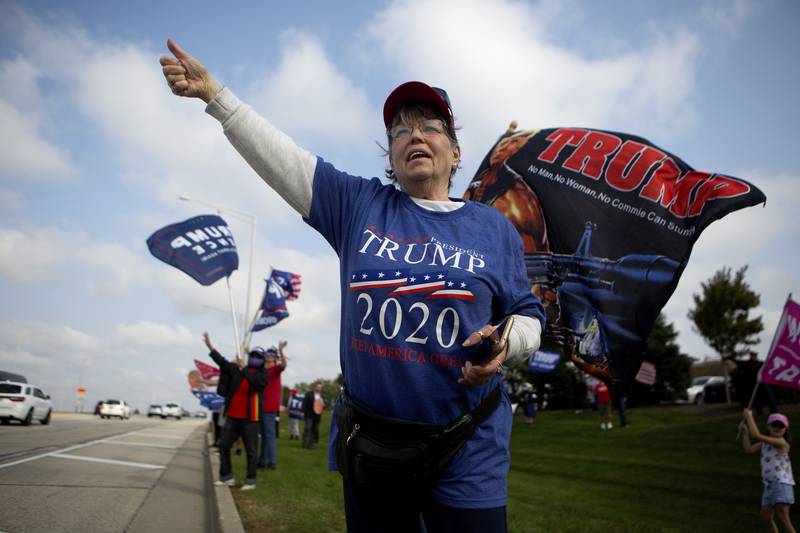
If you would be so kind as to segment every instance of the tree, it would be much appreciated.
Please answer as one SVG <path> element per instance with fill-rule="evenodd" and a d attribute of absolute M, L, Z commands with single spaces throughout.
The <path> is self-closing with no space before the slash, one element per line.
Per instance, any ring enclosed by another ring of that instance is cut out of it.
<path fill-rule="evenodd" d="M 681 351 L 676 341 L 678 335 L 672 323 L 667 322 L 663 314 L 658 314 L 652 330 L 647 340 L 645 348 L 645 359 L 656 367 L 656 383 L 645 390 L 641 387 L 632 388 L 630 396 L 631 403 L 648 403 L 671 402 L 683 396 L 690 383 L 690 368 L 693 360 Z"/>
<path fill-rule="evenodd" d="M 730 267 L 725 267 L 718 271 L 708 280 L 701 284 L 701 294 L 693 294 L 694 307 L 689 311 L 688 316 L 695 325 L 694 329 L 720 356 L 724 376 L 727 383 L 728 375 L 725 359 L 733 359 L 748 352 L 752 346 L 760 342 L 758 335 L 763 329 L 762 317 L 750 318 L 749 311 L 760 304 L 760 296 L 751 290 L 744 278 L 747 268 L 746 264 L 732 276 Z M 726 386 L 726 401 L 731 403 L 730 392 Z"/>

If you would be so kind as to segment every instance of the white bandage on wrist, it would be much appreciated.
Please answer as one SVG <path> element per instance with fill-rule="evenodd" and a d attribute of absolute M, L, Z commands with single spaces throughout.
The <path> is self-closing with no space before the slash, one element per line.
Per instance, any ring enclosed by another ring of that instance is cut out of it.
<path fill-rule="evenodd" d="M 541 324 L 537 318 L 518 315 L 513 315 L 515 320 L 512 326 L 508 341 L 508 352 L 505 364 L 510 365 L 527 358 L 540 347 L 541 339 Z"/>

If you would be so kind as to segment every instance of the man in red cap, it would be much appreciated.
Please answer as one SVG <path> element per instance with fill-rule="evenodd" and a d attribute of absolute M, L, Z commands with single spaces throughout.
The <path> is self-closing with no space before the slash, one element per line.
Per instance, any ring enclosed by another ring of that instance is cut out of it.
<path fill-rule="evenodd" d="M 264 394 L 263 415 L 260 424 L 261 447 L 258 463 L 258 468 L 267 468 L 273 470 L 277 468 L 277 435 L 276 426 L 280 408 L 282 387 L 281 382 L 281 373 L 287 368 L 287 358 L 284 351 L 288 341 L 281 340 L 276 348 L 271 346 L 266 353 L 266 368 L 268 379 Z"/>

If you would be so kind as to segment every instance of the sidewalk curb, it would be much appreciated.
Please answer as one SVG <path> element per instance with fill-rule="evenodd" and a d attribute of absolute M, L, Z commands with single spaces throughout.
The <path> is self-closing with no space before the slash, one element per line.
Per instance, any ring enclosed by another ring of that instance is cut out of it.
<path fill-rule="evenodd" d="M 240 517 L 231 493 L 230 487 L 226 486 L 214 486 L 214 481 L 218 479 L 219 465 L 219 458 L 212 448 L 213 440 L 213 434 L 207 431 L 206 436 L 206 455 L 208 459 L 208 466 L 211 472 L 210 481 L 210 492 L 212 495 L 216 509 L 216 513 L 219 533 L 245 533 Z"/>

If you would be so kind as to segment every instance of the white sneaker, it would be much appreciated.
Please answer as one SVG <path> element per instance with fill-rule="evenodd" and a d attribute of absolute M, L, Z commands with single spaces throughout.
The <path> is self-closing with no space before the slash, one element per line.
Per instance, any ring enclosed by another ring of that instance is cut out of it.
<path fill-rule="evenodd" d="M 218 480 L 214 482 L 215 487 L 216 486 L 227 486 L 231 487 L 235 486 L 235 479 L 231 478 L 231 479 L 224 481 Z"/>
<path fill-rule="evenodd" d="M 243 484 L 240 489 L 241 491 L 245 491 L 252 490 L 256 488 L 256 485 L 254 484 Z"/>
<path fill-rule="evenodd" d="M 609 430 L 613 428 L 613 424 L 609 422 L 608 424 L 607 422 L 607 429 L 609 429 Z"/>
<path fill-rule="evenodd" d="M 604 430 L 606 429 L 606 425 L 605 423 L 601 423 L 600 428 L 600 429 Z"/>

